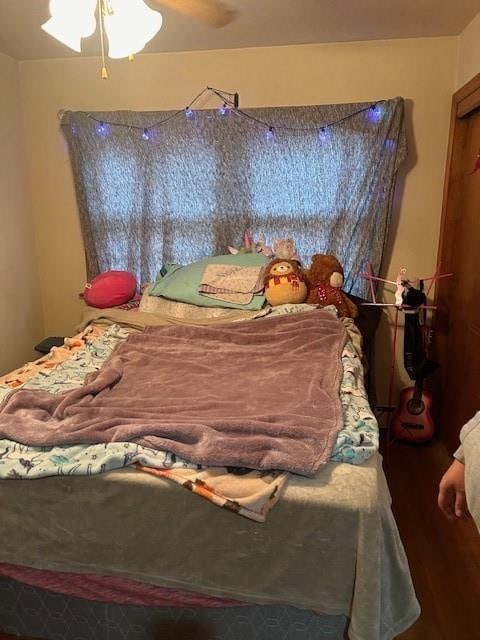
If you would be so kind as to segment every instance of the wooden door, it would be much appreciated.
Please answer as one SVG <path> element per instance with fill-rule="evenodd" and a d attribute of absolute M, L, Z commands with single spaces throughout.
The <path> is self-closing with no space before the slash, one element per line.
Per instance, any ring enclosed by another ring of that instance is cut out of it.
<path fill-rule="evenodd" d="M 439 251 L 438 268 L 441 272 L 453 272 L 454 276 L 439 281 L 436 298 L 438 309 L 434 326 L 434 348 L 435 356 L 440 365 L 435 393 L 436 404 L 435 417 L 442 437 L 451 453 L 458 445 L 460 428 L 480 407 L 480 170 L 474 171 L 475 164 L 480 152 L 480 75 L 454 95 L 453 101 L 449 153 L 445 185 L 444 203 Z"/>

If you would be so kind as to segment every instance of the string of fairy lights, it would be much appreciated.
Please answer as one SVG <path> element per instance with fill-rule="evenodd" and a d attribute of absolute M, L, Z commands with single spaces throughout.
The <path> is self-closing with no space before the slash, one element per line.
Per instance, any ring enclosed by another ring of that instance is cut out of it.
<path fill-rule="evenodd" d="M 91 113 L 83 112 L 86 116 L 94 122 L 96 134 L 100 136 L 108 136 L 112 128 L 119 127 L 137 131 L 143 140 L 147 142 L 151 140 L 157 130 L 173 119 L 183 117 L 193 121 L 197 112 L 192 108 L 206 94 L 214 95 L 220 99 L 221 105 L 218 109 L 219 117 L 226 118 L 231 114 L 247 119 L 262 129 L 266 140 L 270 141 L 274 139 L 277 133 L 282 131 L 293 132 L 316 133 L 320 141 L 327 141 L 330 131 L 335 127 L 363 113 L 367 115 L 370 122 L 377 123 L 381 120 L 384 114 L 384 100 L 373 102 L 347 115 L 332 121 L 307 127 L 294 127 L 265 121 L 241 109 L 239 105 L 239 93 L 233 93 L 207 86 L 188 103 L 186 107 L 178 110 L 161 119 L 154 122 L 146 127 L 133 124 L 128 124 L 111 120 L 101 119 Z M 71 129 L 74 134 L 78 133 L 74 124 Z M 60 120 L 63 115 L 63 111 L 59 113 Z"/>

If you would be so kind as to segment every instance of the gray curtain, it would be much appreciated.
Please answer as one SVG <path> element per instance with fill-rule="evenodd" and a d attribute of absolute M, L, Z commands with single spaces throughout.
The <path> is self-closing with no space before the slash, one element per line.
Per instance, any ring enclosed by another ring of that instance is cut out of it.
<path fill-rule="evenodd" d="M 242 115 L 232 112 L 222 116 L 218 110 L 196 110 L 189 119 L 181 112 L 65 112 L 60 122 L 69 146 L 84 239 L 88 277 L 110 269 L 126 269 L 135 273 L 140 283 L 152 280 L 164 262 L 188 263 L 205 256 L 226 253 L 228 245 L 240 246 L 245 229 L 255 236 L 263 232 L 270 244 L 274 238 L 292 237 L 307 267 L 312 253 L 335 253 L 345 268 L 345 290 L 361 295 L 366 293 L 366 283 L 356 275 L 368 260 L 378 271 L 388 228 L 397 168 L 406 155 L 403 98 L 380 102 L 374 110 L 365 104 L 249 109 Z M 267 137 L 268 128 L 257 119 L 274 126 L 273 140 Z M 322 126 L 344 118 L 341 122 L 322 131 Z M 157 121 L 165 123 L 150 129 Z"/>

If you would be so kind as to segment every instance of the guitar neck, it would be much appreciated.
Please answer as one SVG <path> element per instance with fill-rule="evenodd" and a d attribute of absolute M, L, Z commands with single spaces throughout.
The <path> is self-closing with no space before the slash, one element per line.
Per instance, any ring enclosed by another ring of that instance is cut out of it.
<path fill-rule="evenodd" d="M 413 400 L 416 402 L 420 401 L 422 398 L 423 389 L 423 385 L 424 379 L 420 377 L 416 379 L 415 380 L 414 387 Z"/>

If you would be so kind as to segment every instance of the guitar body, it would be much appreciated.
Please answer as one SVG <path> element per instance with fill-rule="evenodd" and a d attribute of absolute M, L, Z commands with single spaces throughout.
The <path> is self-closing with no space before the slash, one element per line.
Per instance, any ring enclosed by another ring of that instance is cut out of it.
<path fill-rule="evenodd" d="M 432 396 L 427 392 L 422 390 L 422 381 L 416 381 L 415 387 L 408 387 L 401 390 L 399 401 L 399 406 L 392 419 L 391 431 L 392 437 L 413 442 L 427 442 L 434 436 L 434 424 L 431 414 Z"/>

